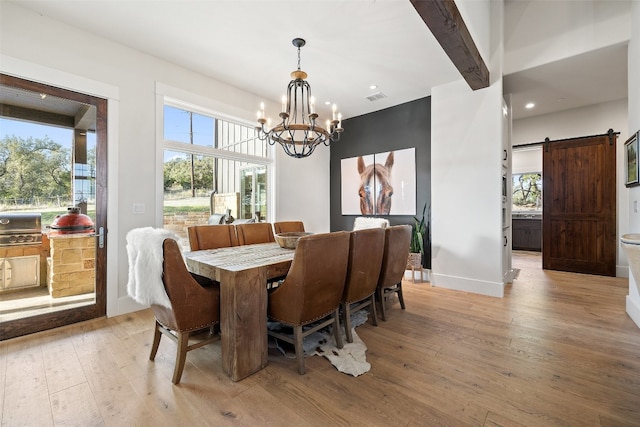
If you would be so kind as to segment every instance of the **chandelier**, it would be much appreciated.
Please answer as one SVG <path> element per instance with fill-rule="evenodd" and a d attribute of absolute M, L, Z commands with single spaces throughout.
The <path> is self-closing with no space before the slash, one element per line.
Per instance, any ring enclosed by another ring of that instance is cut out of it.
<path fill-rule="evenodd" d="M 277 142 L 282 146 L 286 154 L 292 157 L 301 158 L 310 156 L 318 145 L 322 143 L 327 146 L 332 142 L 338 141 L 343 130 L 341 125 L 342 117 L 337 111 L 336 104 L 332 108 L 332 120 L 326 120 L 326 127 L 317 124 L 318 115 L 315 111 L 315 100 L 311 93 L 311 86 L 306 80 L 308 74 L 300 69 L 300 48 L 306 44 L 305 39 L 295 38 L 291 43 L 298 49 L 298 69 L 290 74 L 292 79 L 288 84 L 286 96 L 282 96 L 280 117 L 282 121 L 271 129 L 270 120 L 265 118 L 264 103 L 260 104 L 260 110 L 257 114 L 257 120 L 260 125 L 256 127 L 259 139 L 273 145 Z"/>

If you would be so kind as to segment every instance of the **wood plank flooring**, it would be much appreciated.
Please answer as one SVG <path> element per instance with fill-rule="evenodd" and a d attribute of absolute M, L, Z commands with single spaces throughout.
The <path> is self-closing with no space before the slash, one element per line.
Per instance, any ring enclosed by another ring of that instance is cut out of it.
<path fill-rule="evenodd" d="M 514 267 L 522 269 L 518 278 L 507 287 L 505 298 L 499 299 L 432 287 L 427 283 L 404 282 L 406 310 L 402 311 L 397 303 L 387 311 L 388 321 L 375 328 L 369 322 L 356 330 L 368 347 L 367 358 L 373 368 L 357 379 L 339 372 L 325 359 L 317 356 L 306 359 L 307 374 L 298 375 L 295 360 L 284 358 L 277 350 L 269 353 L 269 367 L 238 383 L 231 382 L 221 370 L 219 342 L 188 353 L 181 385 L 171 385 L 176 345 L 164 338 L 154 362 L 148 360 L 153 333 L 153 316 L 150 310 L 90 321 L 32 335 L 0 342 L 0 417 L 2 426 L 76 425 L 81 426 L 175 426 L 179 425 L 298 426 L 640 426 L 640 330 L 625 313 L 628 279 L 540 270 L 540 254 L 514 252 Z"/>

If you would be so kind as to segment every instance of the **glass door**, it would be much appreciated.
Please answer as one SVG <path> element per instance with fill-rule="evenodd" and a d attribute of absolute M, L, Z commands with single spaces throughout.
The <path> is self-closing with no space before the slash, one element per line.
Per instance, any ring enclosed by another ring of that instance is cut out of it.
<path fill-rule="evenodd" d="M 244 168 L 240 172 L 241 204 L 242 218 L 256 218 L 257 221 L 265 221 L 267 213 L 267 188 L 266 184 L 267 180 L 266 166 L 253 166 Z"/>
<path fill-rule="evenodd" d="M 106 239 L 102 230 L 106 230 L 106 194 L 107 100 L 96 97 L 0 74 L 0 102 L 4 106 L 0 120 L 0 166 L 5 171 L 0 177 L 0 211 L 23 213 L 40 216 L 42 229 L 42 242 L 0 247 L 0 258 L 8 259 L 20 255 L 38 257 L 38 280 L 30 286 L 0 290 L 0 340 L 106 315 Z M 70 207 L 76 207 L 93 222 L 95 230 L 81 235 L 64 231 L 57 234 L 49 226 L 61 215 L 65 215 Z M 13 267 L 12 276 L 27 275 L 22 265 Z"/>

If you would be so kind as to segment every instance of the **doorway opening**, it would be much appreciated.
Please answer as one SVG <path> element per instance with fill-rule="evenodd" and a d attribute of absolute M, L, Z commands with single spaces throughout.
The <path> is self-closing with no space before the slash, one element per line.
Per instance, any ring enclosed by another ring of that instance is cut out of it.
<path fill-rule="evenodd" d="M 543 208 L 542 204 L 543 198 L 542 155 L 541 146 L 513 147 L 512 156 L 511 194 L 512 242 L 512 250 L 542 252 L 542 218 Z"/>

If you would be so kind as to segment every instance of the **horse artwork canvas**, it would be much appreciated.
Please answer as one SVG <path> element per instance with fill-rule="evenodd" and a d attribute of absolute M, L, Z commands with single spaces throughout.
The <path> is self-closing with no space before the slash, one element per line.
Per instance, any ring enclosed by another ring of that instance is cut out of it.
<path fill-rule="evenodd" d="M 391 208 L 391 204 L 393 193 L 393 187 L 390 182 L 393 163 L 394 163 L 394 152 L 390 151 L 386 159 L 384 165 L 373 163 L 365 166 L 363 156 L 358 156 L 357 161 L 358 172 L 360 175 L 360 187 L 358 192 L 360 200 L 360 209 L 362 215 L 389 215 Z"/>
<path fill-rule="evenodd" d="M 416 193 L 415 148 L 404 149 L 349 158 L 341 160 L 341 198 L 343 215 L 415 215 Z"/>

